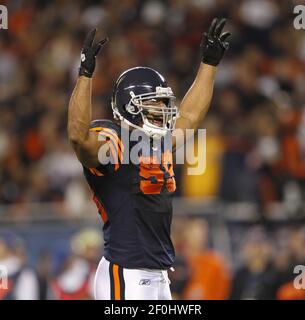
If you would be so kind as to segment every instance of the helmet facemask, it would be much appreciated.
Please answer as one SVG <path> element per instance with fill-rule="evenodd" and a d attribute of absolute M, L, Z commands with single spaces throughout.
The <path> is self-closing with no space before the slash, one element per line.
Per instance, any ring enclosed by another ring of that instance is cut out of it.
<path fill-rule="evenodd" d="M 178 110 L 174 103 L 175 97 L 170 87 L 156 87 L 156 91 L 137 95 L 130 91 L 131 98 L 129 102 L 126 106 L 126 111 L 133 115 L 141 115 L 142 119 L 143 126 L 141 127 L 134 124 L 129 122 L 129 124 L 134 127 L 141 130 L 149 136 L 155 139 L 159 139 L 165 136 L 168 132 L 172 132 L 175 127 L 176 120 L 178 115 Z M 160 100 L 166 103 L 161 106 L 153 105 L 148 102 L 154 102 Z"/>

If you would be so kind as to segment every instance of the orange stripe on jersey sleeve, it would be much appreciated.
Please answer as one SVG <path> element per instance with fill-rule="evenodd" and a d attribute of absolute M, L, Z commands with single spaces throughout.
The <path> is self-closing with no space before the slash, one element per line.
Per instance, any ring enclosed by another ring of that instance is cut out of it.
<path fill-rule="evenodd" d="M 100 132 L 102 129 L 102 127 L 95 127 L 88 129 L 91 131 Z"/>
<path fill-rule="evenodd" d="M 89 171 L 94 175 L 99 176 L 103 176 L 105 175 L 98 170 L 99 169 L 93 168 L 89 168 Z"/>
<path fill-rule="evenodd" d="M 123 146 L 122 142 L 114 130 L 108 128 L 100 127 L 96 127 L 94 128 L 90 128 L 90 131 L 97 132 L 98 134 L 103 136 L 107 138 L 106 142 L 108 143 L 110 151 L 114 160 L 115 170 L 115 171 L 118 170 L 122 161 L 123 157 L 124 146 Z M 90 172 L 98 176 L 103 176 L 103 174 L 97 170 L 91 170 L 94 168 L 90 168 Z"/>
<path fill-rule="evenodd" d="M 112 139 L 118 146 L 123 153 L 124 151 L 124 146 L 121 140 L 118 136 L 114 130 L 108 128 L 100 127 L 96 127 L 94 128 L 90 128 L 90 131 L 94 131 L 104 135 L 110 138 L 112 137 L 114 139 Z"/>
<path fill-rule="evenodd" d="M 121 150 L 123 153 L 124 151 L 124 146 L 121 140 L 117 134 L 116 133 L 116 132 L 110 129 L 106 128 L 101 128 L 103 129 L 99 132 L 102 134 L 107 134 L 110 136 L 108 137 L 113 137 L 113 141 L 115 141 L 115 142 Z"/>
<path fill-rule="evenodd" d="M 108 145 L 113 145 L 116 155 L 114 158 L 115 159 L 117 159 L 117 156 L 120 160 L 121 163 L 122 161 L 122 152 L 117 141 L 112 135 L 107 133 L 103 131 L 102 130 L 99 134 L 110 139 L 107 142 L 110 144 Z"/>
<path fill-rule="evenodd" d="M 113 130 L 106 128 L 102 128 L 102 130 L 108 133 L 114 137 L 118 144 L 122 152 L 124 152 L 124 146 L 121 140 L 116 133 L 116 132 L 113 131 Z"/>
<path fill-rule="evenodd" d="M 93 168 L 89 168 L 89 170 L 93 175 L 98 176 L 103 176 L 105 175 L 98 170 L 99 169 Z M 89 129 L 90 131 L 99 133 L 102 129 L 102 127 L 94 127 Z"/>

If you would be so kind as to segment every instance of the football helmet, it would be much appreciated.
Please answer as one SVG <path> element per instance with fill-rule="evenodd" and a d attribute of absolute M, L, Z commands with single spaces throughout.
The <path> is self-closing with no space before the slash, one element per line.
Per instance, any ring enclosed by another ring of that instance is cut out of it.
<path fill-rule="evenodd" d="M 133 127 L 142 131 L 149 136 L 155 139 L 159 139 L 174 129 L 176 120 L 178 115 L 178 110 L 174 103 L 175 97 L 171 89 L 167 84 L 163 76 L 153 69 L 146 67 L 136 67 L 127 70 L 119 76 L 114 88 L 111 102 L 114 118 L 122 121 Z"/>

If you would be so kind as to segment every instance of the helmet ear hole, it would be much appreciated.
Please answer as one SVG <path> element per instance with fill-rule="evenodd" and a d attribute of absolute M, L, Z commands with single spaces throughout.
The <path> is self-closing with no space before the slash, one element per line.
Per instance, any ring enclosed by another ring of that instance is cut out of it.
<path fill-rule="evenodd" d="M 134 114 L 129 111 L 131 111 L 133 112 L 138 109 L 133 103 L 129 104 L 126 104 L 122 105 L 122 108 L 124 112 L 128 113 L 129 116 L 135 124 L 140 124 L 142 122 L 142 118 L 140 114 Z"/>
<path fill-rule="evenodd" d="M 133 104 L 126 104 L 122 106 L 122 108 L 124 112 L 128 112 L 128 113 L 132 114 L 132 112 L 133 112 L 135 108 Z"/>

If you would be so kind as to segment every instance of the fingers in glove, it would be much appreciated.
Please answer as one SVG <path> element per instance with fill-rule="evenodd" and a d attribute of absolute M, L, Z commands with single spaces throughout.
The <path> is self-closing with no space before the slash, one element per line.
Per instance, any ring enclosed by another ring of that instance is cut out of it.
<path fill-rule="evenodd" d="M 104 38 L 104 39 L 97 43 L 95 46 L 93 52 L 95 57 L 99 52 L 100 50 L 109 40 L 108 38 Z"/>
<path fill-rule="evenodd" d="M 229 42 L 223 42 L 223 44 L 222 44 L 225 49 L 227 50 L 229 47 Z"/>
<path fill-rule="evenodd" d="M 217 18 L 214 18 L 210 26 L 209 30 L 207 34 L 208 39 L 209 38 L 213 37 L 215 28 L 217 24 L 218 20 Z"/>
<path fill-rule="evenodd" d="M 231 33 L 229 32 L 225 32 L 221 34 L 220 39 L 221 41 L 225 41 L 227 38 L 231 36 Z"/>
<path fill-rule="evenodd" d="M 96 32 L 96 28 L 95 28 L 89 32 L 86 36 L 84 43 L 84 47 L 91 47 L 93 43 L 95 36 Z"/>
<path fill-rule="evenodd" d="M 215 32 L 214 34 L 217 38 L 219 37 L 226 22 L 226 19 L 221 19 L 219 23 L 217 24 L 215 28 Z"/>

